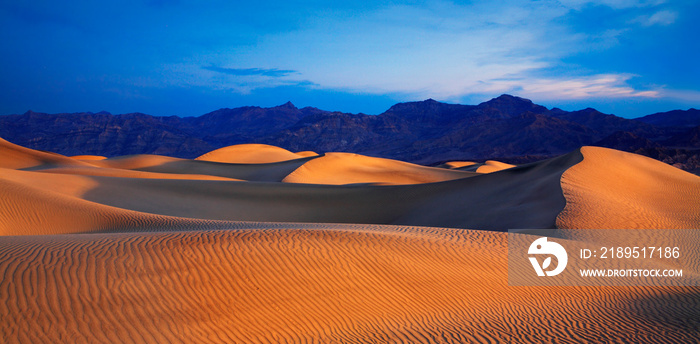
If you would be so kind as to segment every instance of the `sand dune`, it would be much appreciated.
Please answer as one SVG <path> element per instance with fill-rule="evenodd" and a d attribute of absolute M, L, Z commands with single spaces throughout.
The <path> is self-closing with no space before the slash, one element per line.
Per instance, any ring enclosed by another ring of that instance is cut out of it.
<path fill-rule="evenodd" d="M 558 214 L 564 206 L 559 180 L 562 173 L 579 160 L 575 154 L 549 161 L 485 175 L 469 174 L 473 177 L 426 184 L 383 186 L 365 185 L 315 185 L 277 182 L 288 175 L 292 176 L 305 167 L 307 175 L 319 179 L 329 175 L 321 168 L 307 168 L 307 164 L 323 158 L 307 158 L 272 164 L 227 164 L 152 156 L 136 156 L 96 161 L 87 166 L 77 167 L 52 165 L 30 171 L 7 170 L 0 178 L 13 187 L 0 188 L 6 202 L 23 205 L 0 210 L 0 215 L 10 224 L 3 229 L 5 235 L 103 231 L 133 230 L 152 220 L 121 221 L 111 225 L 96 221 L 92 227 L 73 211 L 65 210 L 66 203 L 91 205 L 83 210 L 89 216 L 102 218 L 103 207 L 90 208 L 94 205 L 106 206 L 112 211 L 121 210 L 132 211 L 129 216 L 144 214 L 180 218 L 225 221 L 305 222 L 392 224 L 504 230 L 515 227 L 524 228 L 553 227 Z M 353 178 L 379 176 L 374 182 L 399 181 L 393 173 L 402 172 L 401 178 L 422 173 L 447 172 L 453 177 L 466 173 L 417 166 L 389 160 L 353 156 L 351 161 L 377 163 L 373 168 L 343 177 L 346 183 Z M 228 180 L 211 180 L 206 176 L 266 181 L 262 182 L 240 182 Z M 60 215 L 64 210 L 70 215 L 52 223 L 48 218 Z M 374 172 L 383 166 L 393 169 L 391 173 Z M 13 192 L 18 188 L 25 188 L 33 192 Z M 341 167 L 349 160 L 340 155 Z M 316 177 L 308 171 L 319 173 Z"/>
<path fill-rule="evenodd" d="M 282 148 L 263 144 L 241 144 L 221 148 L 205 154 L 195 159 L 196 160 L 227 163 L 246 164 L 258 164 L 279 162 L 297 159 L 305 157 L 316 156 L 315 153 L 307 151 L 301 154 L 291 152 Z"/>
<path fill-rule="evenodd" d="M 478 164 L 478 163 L 470 161 L 451 161 L 445 163 L 438 166 L 436 167 L 451 169 L 459 169 L 471 166 Z"/>
<path fill-rule="evenodd" d="M 299 155 L 301 157 L 307 157 L 318 156 L 319 154 L 315 152 L 311 151 L 304 151 L 300 152 L 296 152 L 295 154 Z"/>
<path fill-rule="evenodd" d="M 107 159 L 107 158 L 103 156 L 91 155 L 75 155 L 77 156 L 73 156 L 69 157 L 78 160 L 90 161 L 103 160 Z"/>
<path fill-rule="evenodd" d="M 0 241 L 0 311 L 3 316 L 0 332 L 7 342 L 186 342 L 258 343 L 305 342 L 363 343 L 568 342 L 642 342 L 646 343 L 695 342 L 700 304 L 697 288 L 507 287 L 505 278 L 506 254 L 505 234 L 494 232 L 403 227 L 292 225 L 286 228 L 187 232 L 20 237 L 8 237 Z"/>
<path fill-rule="evenodd" d="M 102 160 L 81 160 L 31 150 L 0 140 L 0 336 L 4 342 L 211 342 L 234 343 L 328 342 L 334 343 L 601 342 L 687 343 L 696 341 L 700 320 L 700 289 L 691 287 L 507 287 L 507 249 L 505 233 L 464 229 L 555 228 L 575 236 L 585 235 L 579 228 L 697 228 L 700 223 L 700 178 L 638 155 L 591 147 L 549 160 L 510 168 L 500 163 L 485 164 L 490 173 L 475 173 L 417 166 L 395 161 L 344 154 L 327 154 L 272 163 L 236 164 L 144 155 Z M 699 274 L 699 264 L 690 264 L 688 274 Z"/>
<path fill-rule="evenodd" d="M 477 168 L 476 172 L 481 173 L 490 173 L 499 171 L 511 168 L 515 166 L 516 165 L 513 165 L 497 161 L 492 160 L 488 160 L 482 165 Z"/>
<path fill-rule="evenodd" d="M 375 158 L 349 153 L 328 153 L 323 156 L 306 163 L 293 172 L 283 180 L 284 182 L 295 183 L 320 184 L 335 185 L 369 183 L 376 184 L 422 184 L 470 177 L 474 175 L 467 172 L 443 170 L 445 169 L 427 167 L 388 159 Z"/>
<path fill-rule="evenodd" d="M 33 166 L 24 171 L 8 169 L 0 175 L 0 179 L 5 185 L 0 191 L 7 206 L 0 214 L 6 223 L 3 234 L 32 234 L 119 230 L 123 224 L 89 226 L 78 216 L 67 217 L 53 225 L 43 214 L 60 214 L 64 205 L 70 203 L 105 206 L 113 210 L 177 218 L 223 221 L 353 223 L 384 224 L 498 230 L 513 228 L 626 228 L 697 227 L 700 223 L 699 178 L 659 162 L 631 154 L 589 147 L 562 157 L 485 174 L 478 174 L 424 167 L 396 161 L 339 153 L 268 164 L 230 164 L 152 156 L 135 156 L 87 162 L 22 148 L 5 142 L 0 151 L 7 166 Z M 39 230 L 33 219 L 44 218 Z M 408 185 L 371 185 L 380 183 L 404 183 Z M 494 162 L 490 165 L 499 168 L 506 165 Z M 103 212 L 99 208 L 85 212 Z M 356 185 L 321 185 L 352 183 Z M 136 225 L 123 228 L 132 231 Z"/>
<path fill-rule="evenodd" d="M 439 166 L 439 167 L 451 169 L 455 170 L 468 171 L 480 173 L 490 173 L 499 171 L 510 168 L 515 167 L 515 165 L 505 163 L 493 160 L 489 160 L 484 163 L 480 163 L 464 161 L 459 161 L 449 162 Z"/>
<path fill-rule="evenodd" d="M 58 154 L 34 150 L 19 146 L 0 138 L 0 168 L 18 169 L 22 169 L 51 164 L 73 166 L 84 166 L 87 164 Z"/>
<path fill-rule="evenodd" d="M 658 161 L 642 156 L 599 147 L 583 147 L 581 151 L 584 158 L 582 162 L 574 166 L 563 174 L 561 182 L 566 201 L 566 207 L 558 217 L 557 226 L 561 228 L 700 228 L 700 177 L 686 172 Z"/>

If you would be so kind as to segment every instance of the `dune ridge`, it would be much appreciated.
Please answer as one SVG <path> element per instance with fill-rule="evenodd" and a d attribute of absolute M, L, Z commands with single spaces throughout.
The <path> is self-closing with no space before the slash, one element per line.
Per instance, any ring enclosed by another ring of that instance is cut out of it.
<path fill-rule="evenodd" d="M 581 151 L 583 158 L 582 162 L 573 166 L 562 175 L 561 183 L 566 201 L 566 206 L 556 220 L 558 228 L 700 228 L 700 177 L 647 157 L 600 147 L 583 147 Z"/>

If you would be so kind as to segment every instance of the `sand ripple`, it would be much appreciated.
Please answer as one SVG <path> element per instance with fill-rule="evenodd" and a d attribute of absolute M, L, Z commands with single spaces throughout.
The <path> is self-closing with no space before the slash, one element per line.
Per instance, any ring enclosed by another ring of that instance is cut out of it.
<path fill-rule="evenodd" d="M 680 342 L 693 342 L 700 322 L 700 299 L 697 288 L 557 288 L 507 287 L 505 277 L 506 251 L 504 234 L 480 231 L 380 226 L 355 226 L 289 225 L 285 228 L 185 232 L 19 237 L 7 237 L 0 242 L 0 304 L 2 337 L 13 342 L 221 342 L 233 343 L 336 342 L 348 343 L 389 342 L 411 343 L 512 342 Z"/>

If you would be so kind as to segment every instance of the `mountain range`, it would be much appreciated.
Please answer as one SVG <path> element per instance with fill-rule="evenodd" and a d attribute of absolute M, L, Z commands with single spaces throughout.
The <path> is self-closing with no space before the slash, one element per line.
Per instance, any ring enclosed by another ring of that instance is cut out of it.
<path fill-rule="evenodd" d="M 595 145 L 646 155 L 689 171 L 700 171 L 700 109 L 677 110 L 630 119 L 602 113 L 592 108 L 569 112 L 557 108 L 549 109 L 524 98 L 508 95 L 503 95 L 477 105 L 447 104 L 430 99 L 417 102 L 398 103 L 379 115 L 353 114 L 321 110 L 313 107 L 296 108 L 291 102 L 272 108 L 252 107 L 224 108 L 196 117 L 160 117 L 139 113 L 115 115 L 106 112 L 49 114 L 30 111 L 23 114 L 0 116 L 0 137 L 26 147 L 69 155 L 90 154 L 110 157 L 137 154 L 155 154 L 186 158 L 193 158 L 217 148 L 242 143 L 265 143 L 294 151 L 349 152 L 431 165 L 451 160 L 476 160 L 495 159 L 515 163 L 523 163 L 563 154 L 585 145 Z"/>

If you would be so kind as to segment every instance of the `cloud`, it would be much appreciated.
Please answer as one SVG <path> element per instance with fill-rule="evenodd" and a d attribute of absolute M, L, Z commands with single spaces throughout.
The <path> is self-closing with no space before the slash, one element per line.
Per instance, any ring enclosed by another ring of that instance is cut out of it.
<path fill-rule="evenodd" d="M 649 27 L 649 26 L 658 25 L 666 26 L 670 25 L 674 23 L 678 17 L 678 13 L 674 11 L 665 10 L 657 12 L 652 15 L 648 16 L 641 16 L 636 18 L 632 22 L 641 24 L 641 25 Z"/>
<path fill-rule="evenodd" d="M 573 78 L 537 78 L 505 80 L 496 80 L 492 82 L 492 88 L 499 88 L 504 92 L 516 92 L 523 96 L 546 100 L 577 100 L 593 98 L 603 99 L 618 98 L 657 98 L 662 95 L 660 90 L 638 90 L 628 85 L 627 81 L 635 76 L 628 74 L 601 74 L 597 75 Z"/>
<path fill-rule="evenodd" d="M 190 61 L 176 64 L 163 65 L 159 72 L 166 77 L 161 81 L 160 87 L 174 86 L 179 87 L 200 87 L 215 90 L 229 91 L 244 95 L 250 94 L 257 89 L 281 87 L 281 86 L 318 87 L 316 83 L 300 77 L 298 71 L 272 68 L 232 68 L 220 67 L 215 65 L 201 66 Z"/>
<path fill-rule="evenodd" d="M 599 34 L 576 31 L 567 24 L 566 16 L 570 14 L 570 9 L 555 1 L 523 2 L 512 0 L 502 0 L 502 5 L 495 6 L 489 1 L 476 1 L 464 6 L 442 0 L 416 5 L 394 5 L 362 13 L 330 12 L 307 18 L 303 25 L 293 30 L 261 36 L 254 45 L 232 47 L 192 58 L 189 65 L 185 63 L 178 68 L 188 74 L 174 77 L 174 82 L 198 85 L 249 93 L 256 89 L 292 85 L 311 88 L 370 94 L 391 94 L 405 99 L 428 98 L 456 100 L 471 94 L 516 92 L 541 99 L 552 97 L 567 99 L 580 99 L 588 97 L 658 97 L 655 90 L 638 90 L 627 84 L 630 75 L 616 73 L 585 75 L 572 69 L 561 72 L 562 60 L 577 53 L 609 48 L 618 44 L 618 37 L 628 29 L 608 29 Z M 571 6 L 592 3 L 618 7 L 649 6 L 660 1 L 623 0 L 576 1 L 564 1 Z M 284 66 L 286 69 L 244 68 L 226 68 L 231 60 L 240 65 Z"/>
<path fill-rule="evenodd" d="M 207 70 L 230 75 L 237 76 L 264 76 L 268 77 L 277 78 L 283 77 L 299 73 L 294 70 L 266 69 L 258 68 L 227 68 L 215 66 L 203 66 L 200 68 Z"/>
<path fill-rule="evenodd" d="M 663 97 L 664 97 L 693 103 L 697 108 L 697 105 L 700 101 L 700 91 L 694 90 L 670 90 L 662 89 L 660 92 Z"/>

